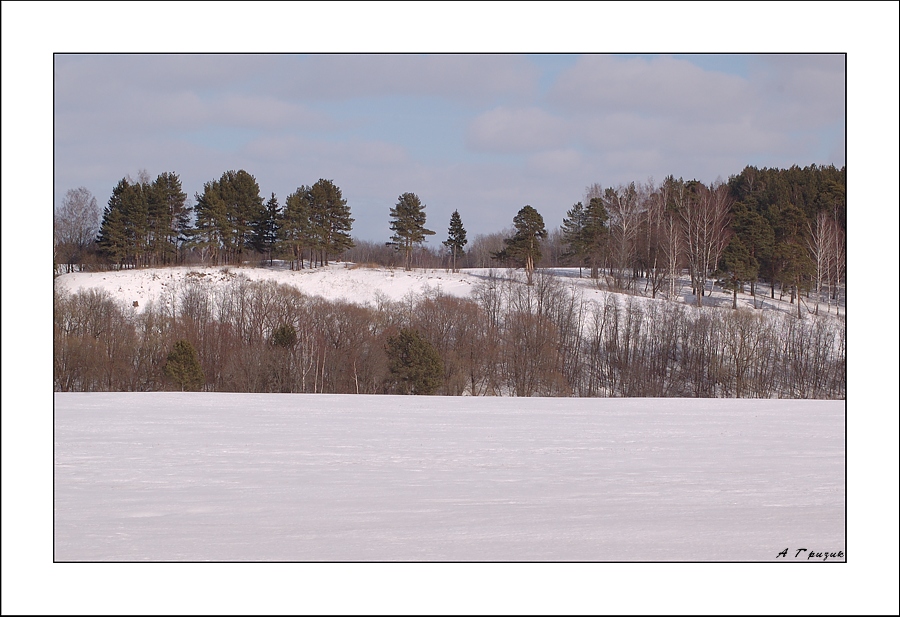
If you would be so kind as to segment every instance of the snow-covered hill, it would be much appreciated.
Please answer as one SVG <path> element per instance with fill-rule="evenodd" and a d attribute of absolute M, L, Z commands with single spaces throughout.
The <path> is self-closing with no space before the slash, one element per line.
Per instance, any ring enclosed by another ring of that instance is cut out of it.
<path fill-rule="evenodd" d="M 147 303 L 176 295 L 186 279 L 199 280 L 213 288 L 233 283 L 239 276 L 254 281 L 269 281 L 292 286 L 307 294 L 331 300 L 341 300 L 363 304 L 372 304 L 380 298 L 397 301 L 412 293 L 417 295 L 429 290 L 459 297 L 468 297 L 476 285 L 491 276 L 523 278 L 522 270 L 494 269 L 464 269 L 456 274 L 444 269 L 415 269 L 408 272 L 400 268 L 371 267 L 339 262 L 325 267 L 291 270 L 282 262 L 273 266 L 261 267 L 206 267 L 200 266 L 136 269 L 117 271 L 71 273 L 56 277 L 56 284 L 63 290 L 74 292 L 80 289 L 97 288 L 105 290 L 130 306 L 144 307 Z M 562 279 L 568 288 L 580 290 L 586 300 L 603 301 L 610 292 L 585 276 L 579 276 L 578 268 L 555 268 L 542 271 Z M 796 312 L 796 305 L 784 300 L 767 298 L 768 288 L 760 285 L 760 290 L 755 299 L 747 294 L 738 294 L 738 307 Z M 703 300 L 703 306 L 732 307 L 732 294 L 715 287 Z M 696 299 L 691 293 L 689 279 L 679 281 L 677 302 L 693 307 Z M 805 315 L 813 308 L 813 304 L 804 304 L 803 311 Z M 639 294 L 639 301 L 654 301 Z M 824 303 L 820 308 L 820 314 L 827 314 Z M 831 307 L 831 315 L 837 314 L 837 308 Z M 661 295 L 656 301 L 665 302 Z M 840 315 L 846 311 L 841 306 Z"/>
<path fill-rule="evenodd" d="M 440 289 L 445 293 L 460 296 L 468 296 L 473 282 L 479 280 L 478 275 L 473 273 L 453 274 L 443 270 L 417 270 L 409 272 L 395 269 L 358 267 L 348 263 L 335 263 L 325 267 L 291 270 L 283 265 L 268 267 L 189 267 L 155 268 L 86 273 L 73 273 L 59 276 L 56 281 L 65 289 L 72 292 L 85 288 L 102 288 L 130 305 L 136 300 L 141 307 L 152 299 L 156 300 L 177 292 L 185 279 L 192 277 L 212 286 L 229 285 L 240 275 L 252 281 L 269 281 L 292 286 L 306 293 L 332 300 L 342 300 L 364 304 L 374 301 L 379 293 L 391 300 L 399 300 L 410 292 L 419 293 L 427 288 Z"/>

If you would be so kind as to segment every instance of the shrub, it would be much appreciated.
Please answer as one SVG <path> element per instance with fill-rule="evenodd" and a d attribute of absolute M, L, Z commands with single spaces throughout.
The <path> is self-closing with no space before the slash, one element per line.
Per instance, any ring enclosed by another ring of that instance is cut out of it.
<path fill-rule="evenodd" d="M 436 349 L 415 330 L 404 328 L 395 336 L 389 338 L 386 349 L 389 360 L 389 370 L 394 382 L 396 391 L 402 394 L 433 394 L 442 383 L 443 371 L 443 363 Z"/>
<path fill-rule="evenodd" d="M 297 334 L 295 328 L 289 324 L 284 324 L 274 330 L 271 339 L 273 345 L 286 349 L 293 348 L 297 342 Z"/>
<path fill-rule="evenodd" d="M 189 341 L 183 339 L 176 342 L 172 351 L 168 354 L 164 371 L 167 376 L 174 381 L 181 391 L 197 391 L 202 387 L 205 378 L 194 348 Z"/>

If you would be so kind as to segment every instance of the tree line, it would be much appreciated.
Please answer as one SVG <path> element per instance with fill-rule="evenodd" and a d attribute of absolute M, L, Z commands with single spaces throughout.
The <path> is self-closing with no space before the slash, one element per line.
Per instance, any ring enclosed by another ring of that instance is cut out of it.
<path fill-rule="evenodd" d="M 103 261 L 119 269 L 184 263 L 188 251 L 195 254 L 200 262 L 215 265 L 241 264 L 249 254 L 272 254 L 276 249 L 289 253 L 297 267 L 302 267 L 304 254 L 314 264 L 327 264 L 330 256 L 338 255 L 354 245 L 350 236 L 353 219 L 340 189 L 331 180 L 321 179 L 311 186 L 302 186 L 288 196 L 283 209 L 274 194 L 264 204 L 256 178 L 244 170 L 224 172 L 219 179 L 205 183 L 202 192 L 195 194 L 195 205 L 189 208 L 177 173 L 163 173 L 152 183 L 144 174 L 135 181 L 124 177 L 116 186 L 103 214 L 96 243 L 97 252 Z"/>
<path fill-rule="evenodd" d="M 560 230 L 566 246 L 564 258 L 579 266 L 588 268 L 593 279 L 604 275 L 610 288 L 635 292 L 640 283 L 646 295 L 675 297 L 679 272 L 688 270 L 697 307 L 701 305 L 711 283 L 716 282 L 736 295 L 748 286 L 755 297 L 758 280 L 768 281 L 773 299 L 778 285 L 783 298 L 786 288 L 800 311 L 799 293 L 812 290 L 830 304 L 844 280 L 846 233 L 845 169 L 812 166 L 801 169 L 797 166 L 784 170 L 748 167 L 725 183 L 704 184 L 670 176 L 661 183 L 629 184 L 604 189 L 595 184 L 586 190 L 586 206 L 580 201 L 569 210 Z"/>
<path fill-rule="evenodd" d="M 846 345 L 844 321 L 830 316 L 801 321 L 779 312 L 719 311 L 611 293 L 602 301 L 587 300 L 560 279 L 537 270 L 530 286 L 523 277 L 487 272 L 468 299 L 433 291 L 394 302 L 382 299 L 366 306 L 308 296 L 292 287 L 269 282 L 253 282 L 232 272 L 233 284 L 214 288 L 198 273 L 139 311 L 96 289 L 71 294 L 55 289 L 53 388 L 58 391 L 149 391 L 180 389 L 227 392 L 396 393 L 492 396 L 844 398 L 846 385 Z"/>
<path fill-rule="evenodd" d="M 571 206 L 559 227 L 548 232 L 538 210 L 527 204 L 516 214 L 508 231 L 476 237 L 470 247 L 458 209 L 452 214 L 446 239 L 438 251 L 424 246 L 425 239 L 437 233 L 426 227 L 425 203 L 415 193 L 402 193 L 390 211 L 391 238 L 382 245 L 351 238 L 353 218 L 340 189 L 329 179 L 298 187 L 281 205 L 274 193 L 264 204 L 256 179 L 245 171 L 229 171 L 206 185 L 190 207 L 177 174 L 167 171 L 151 182 L 145 172 L 136 180 L 125 177 L 116 185 L 101 218 L 96 213 L 96 201 L 85 188 L 69 191 L 56 217 L 55 264 L 67 272 L 90 263 L 122 268 L 191 263 L 216 265 L 241 264 L 250 259 L 288 259 L 292 268 L 325 265 L 334 257 L 389 266 L 460 267 L 489 267 L 500 265 L 523 268 L 529 280 L 537 266 L 576 266 L 608 289 L 674 299 L 682 272 L 690 277 L 693 300 L 700 307 L 714 282 L 733 293 L 733 306 L 737 306 L 737 293 L 747 291 L 755 297 L 758 281 L 768 282 L 771 296 L 788 294 L 799 315 L 803 291 L 819 311 L 820 302 L 832 306 L 846 280 L 846 168 L 812 166 L 776 169 L 749 167 L 727 181 L 709 184 L 669 176 L 661 183 L 630 183 L 614 187 L 588 186 L 583 200 Z"/>

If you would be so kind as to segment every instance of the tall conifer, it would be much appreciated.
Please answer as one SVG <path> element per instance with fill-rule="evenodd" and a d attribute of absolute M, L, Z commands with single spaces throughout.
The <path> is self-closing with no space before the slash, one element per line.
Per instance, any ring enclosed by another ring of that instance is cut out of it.
<path fill-rule="evenodd" d="M 321 263 L 328 265 L 330 255 L 339 255 L 355 245 L 349 233 L 352 228 L 353 219 L 346 200 L 342 196 L 341 189 L 334 184 L 332 180 L 320 179 L 309 190 L 310 212 L 310 230 L 313 247 L 318 253 Z"/>
<path fill-rule="evenodd" d="M 494 258 L 504 262 L 511 262 L 525 268 L 528 285 L 532 285 L 532 276 L 536 265 L 542 257 L 540 246 L 540 240 L 547 237 L 547 233 L 542 216 L 531 205 L 526 205 L 518 212 L 513 221 L 516 233 L 513 237 L 504 239 L 506 246 L 503 250 L 493 254 Z"/>
<path fill-rule="evenodd" d="M 451 215 L 448 233 L 448 239 L 442 243 L 451 251 L 452 267 L 452 271 L 457 273 L 457 256 L 463 254 L 463 247 L 467 244 L 466 231 L 463 226 L 460 215 L 456 209 Z"/>
<path fill-rule="evenodd" d="M 392 243 L 405 252 L 405 268 L 408 272 L 411 268 L 411 259 L 413 247 L 424 242 L 426 235 L 435 235 L 435 232 L 425 228 L 426 215 L 424 211 L 426 206 L 415 193 L 405 193 L 399 196 L 396 206 L 390 209 L 390 214 L 393 219 L 390 223 L 390 229 L 395 232 L 391 239 Z"/>

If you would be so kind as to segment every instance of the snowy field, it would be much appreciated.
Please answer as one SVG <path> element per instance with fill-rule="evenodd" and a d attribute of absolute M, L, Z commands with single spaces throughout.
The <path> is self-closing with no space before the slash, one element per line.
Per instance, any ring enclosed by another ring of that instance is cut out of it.
<path fill-rule="evenodd" d="M 773 561 L 787 548 L 789 561 L 807 561 L 808 552 L 845 553 L 845 410 L 843 401 L 666 399 L 565 399 L 149 393 L 55 393 L 54 456 L 54 560 L 66 561 Z"/>

